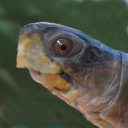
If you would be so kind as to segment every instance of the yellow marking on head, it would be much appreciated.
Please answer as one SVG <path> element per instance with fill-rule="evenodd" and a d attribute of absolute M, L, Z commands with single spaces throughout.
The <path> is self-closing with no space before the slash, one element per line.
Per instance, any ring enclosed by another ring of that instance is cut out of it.
<path fill-rule="evenodd" d="M 118 64 L 118 62 L 116 60 L 114 63 L 114 66 L 117 66 Z"/>
<path fill-rule="evenodd" d="M 66 68 L 67 73 L 68 72 L 71 72 L 73 70 L 70 68 Z"/>
<path fill-rule="evenodd" d="M 79 97 L 79 92 L 76 90 L 72 91 L 71 91 L 67 93 L 68 94 L 64 96 L 67 98 L 73 100 Z"/>
<path fill-rule="evenodd" d="M 87 100 L 88 99 L 90 99 L 90 97 L 87 93 L 84 98 Z"/>
<path fill-rule="evenodd" d="M 17 67 L 23 68 L 26 67 L 27 63 L 27 60 L 25 56 L 18 56 L 17 59 Z"/>
<path fill-rule="evenodd" d="M 46 54 L 44 50 L 42 39 L 41 40 L 42 35 L 38 33 L 36 33 L 34 34 L 30 37 L 29 37 L 26 35 L 25 34 L 20 36 L 18 51 L 17 58 L 17 67 L 20 68 L 25 67 L 32 68 L 34 70 L 39 71 L 43 73 L 49 73 L 54 74 L 62 72 L 60 70 L 60 66 L 55 62 L 51 61 L 51 60 Z"/>

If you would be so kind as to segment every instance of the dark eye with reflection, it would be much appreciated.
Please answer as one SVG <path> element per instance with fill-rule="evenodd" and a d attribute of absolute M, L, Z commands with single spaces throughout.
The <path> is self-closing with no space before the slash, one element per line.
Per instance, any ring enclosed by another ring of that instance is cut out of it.
<path fill-rule="evenodd" d="M 66 55 L 70 53 L 73 47 L 73 45 L 72 41 L 71 41 L 68 39 L 60 39 L 56 40 L 54 47 L 55 51 L 58 55 Z"/>

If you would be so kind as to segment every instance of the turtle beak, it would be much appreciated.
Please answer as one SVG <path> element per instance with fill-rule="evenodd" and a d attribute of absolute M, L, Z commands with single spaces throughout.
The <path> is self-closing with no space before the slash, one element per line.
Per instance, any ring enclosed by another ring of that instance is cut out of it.
<path fill-rule="evenodd" d="M 20 68 L 29 68 L 42 73 L 56 74 L 61 72 L 60 69 L 60 67 L 55 63 L 57 62 L 51 61 L 51 60 L 46 54 L 44 48 L 42 38 L 42 33 L 40 33 L 38 27 L 35 25 L 33 23 L 22 28 L 20 34 L 19 42 L 18 46 L 17 61 L 17 67 Z"/>

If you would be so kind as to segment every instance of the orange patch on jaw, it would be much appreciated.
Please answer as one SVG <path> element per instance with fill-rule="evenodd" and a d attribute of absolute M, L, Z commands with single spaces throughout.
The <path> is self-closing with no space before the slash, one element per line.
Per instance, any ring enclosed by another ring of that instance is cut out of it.
<path fill-rule="evenodd" d="M 71 86 L 72 85 L 65 80 L 61 78 L 61 79 L 56 82 L 53 86 L 53 87 L 57 87 L 59 89 L 69 89 Z"/>
<path fill-rule="evenodd" d="M 43 77 L 43 81 L 48 84 L 52 86 L 53 87 L 64 90 L 69 89 L 71 86 L 71 84 L 67 82 L 67 81 L 62 78 L 61 78 L 59 74 L 45 74 Z"/>

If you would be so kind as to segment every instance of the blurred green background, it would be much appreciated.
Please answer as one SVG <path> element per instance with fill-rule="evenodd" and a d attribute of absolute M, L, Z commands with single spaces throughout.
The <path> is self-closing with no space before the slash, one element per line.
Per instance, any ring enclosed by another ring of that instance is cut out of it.
<path fill-rule="evenodd" d="M 13 126 L 20 125 L 27 126 L 31 128 L 39 128 L 49 126 L 66 126 L 74 128 L 97 128 L 86 120 L 82 114 L 73 108 L 68 105 L 57 97 L 52 94 L 46 89 L 39 84 L 32 80 L 27 69 L 16 69 L 16 59 L 18 39 L 19 34 L 21 27 L 29 23 L 35 22 L 39 22 L 44 21 L 57 23 L 65 25 L 74 28 L 78 29 L 95 38 L 99 40 L 105 44 L 115 49 L 125 51 L 123 52 L 128 52 L 128 9 L 125 2 L 122 0 L 83 0 L 9 0 L 0 0 L 0 111 L 2 119 L 1 122 L 4 128 L 9 128 Z"/>

